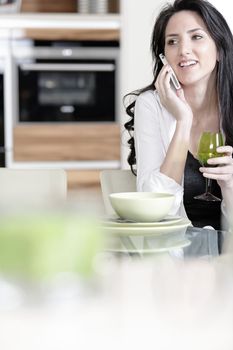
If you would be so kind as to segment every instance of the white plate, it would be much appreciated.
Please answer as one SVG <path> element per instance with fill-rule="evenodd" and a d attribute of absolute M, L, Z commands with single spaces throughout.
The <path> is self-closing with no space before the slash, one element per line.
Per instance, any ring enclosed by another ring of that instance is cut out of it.
<path fill-rule="evenodd" d="M 191 241 L 187 239 L 182 239 L 184 240 L 178 241 L 176 242 L 169 246 L 169 245 L 161 247 L 149 248 L 151 247 L 140 249 L 126 248 L 122 247 L 116 248 L 108 248 L 107 251 L 109 252 L 128 253 L 147 254 L 154 253 L 158 253 L 168 251 L 175 249 L 183 248 L 189 246 L 191 243 Z"/>
<path fill-rule="evenodd" d="M 130 227 L 135 227 L 133 226 L 140 227 L 152 227 L 159 226 L 172 225 L 177 223 L 181 221 L 183 218 L 179 216 L 175 216 L 169 215 L 171 216 L 168 216 L 164 219 L 160 221 L 156 222 L 142 222 L 144 223 L 138 222 L 134 222 L 125 220 L 117 217 L 113 217 L 103 221 L 103 225 L 109 227 L 109 226 Z"/>
<path fill-rule="evenodd" d="M 142 236 L 151 235 L 167 235 L 180 232 L 182 235 L 184 231 L 185 232 L 187 227 L 191 225 L 191 224 L 190 220 L 184 218 L 181 220 L 176 224 L 164 226 L 131 226 L 122 226 L 118 225 L 114 226 L 108 225 L 107 227 L 106 223 L 103 227 L 104 231 L 105 231 L 111 234 L 122 236 L 131 236 L 138 235 Z"/>

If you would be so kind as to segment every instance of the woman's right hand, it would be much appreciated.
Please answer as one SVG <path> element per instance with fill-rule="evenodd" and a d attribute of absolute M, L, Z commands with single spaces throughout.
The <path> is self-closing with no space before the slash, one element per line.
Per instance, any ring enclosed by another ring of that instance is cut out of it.
<path fill-rule="evenodd" d="M 172 71 L 170 65 L 164 65 L 159 74 L 155 83 L 155 87 L 158 94 L 163 105 L 176 119 L 178 121 L 190 122 L 190 126 L 192 123 L 193 114 L 191 108 L 187 102 L 185 98 L 183 89 L 175 90 L 171 86 L 170 82 L 171 76 Z"/>

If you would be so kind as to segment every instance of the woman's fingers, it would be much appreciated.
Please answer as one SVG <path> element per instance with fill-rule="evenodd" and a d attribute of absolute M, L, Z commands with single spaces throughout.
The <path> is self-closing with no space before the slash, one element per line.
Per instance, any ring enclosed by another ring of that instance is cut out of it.
<path fill-rule="evenodd" d="M 155 86 L 158 91 L 159 92 L 163 92 L 165 91 L 164 87 L 166 86 L 166 88 L 170 88 L 170 87 L 171 69 L 169 65 L 165 65 L 161 70 L 156 81 Z"/>
<path fill-rule="evenodd" d="M 208 164 L 211 165 L 221 165 L 219 166 L 233 164 L 232 154 L 233 150 L 233 148 L 230 146 L 222 146 L 217 148 L 217 152 L 219 153 L 219 157 L 212 158 L 208 159 Z"/>
<path fill-rule="evenodd" d="M 225 165 L 232 164 L 233 162 L 232 157 L 226 155 L 226 156 L 219 157 L 213 158 L 208 159 L 207 163 L 210 165 L 215 165 L 215 166 L 219 165 L 223 166 L 221 165 Z"/>
<path fill-rule="evenodd" d="M 204 172 L 203 175 L 204 177 L 215 180 L 219 181 L 223 181 L 227 182 L 232 180 L 232 173 L 224 174 L 218 174 L 208 173 Z"/>
<path fill-rule="evenodd" d="M 232 154 L 233 148 L 230 146 L 222 146 L 217 148 L 218 153 L 223 154 L 225 154 L 222 156 L 208 159 L 208 164 L 213 166 L 207 167 L 201 167 L 200 170 L 202 172 L 203 176 L 210 179 L 217 180 L 220 186 L 225 186 L 228 184 L 232 184 L 233 178 L 233 163 Z"/>
<path fill-rule="evenodd" d="M 214 164 L 215 159 L 217 161 L 216 164 L 221 166 L 221 162 L 224 158 L 225 160 L 222 164 L 222 166 L 212 167 L 201 167 L 200 170 L 202 172 L 203 176 L 207 178 L 216 180 L 220 182 L 224 182 L 226 183 L 232 181 L 233 171 L 233 165 L 232 158 L 228 157 L 218 157 L 220 158 L 211 159 L 212 163 L 210 164 Z M 209 160 L 208 163 L 210 163 Z"/>
<path fill-rule="evenodd" d="M 212 175 L 219 174 L 217 175 L 226 174 L 233 174 L 233 164 L 229 164 L 231 165 L 227 165 L 220 167 L 202 167 L 199 169 L 204 175 L 204 173 L 209 174 L 214 174 Z"/>
<path fill-rule="evenodd" d="M 233 174 L 233 163 L 231 158 L 229 162 L 229 157 L 219 157 L 221 158 L 212 158 L 211 161 L 211 165 L 215 164 L 220 166 L 212 167 L 200 167 L 200 169 L 199 169 L 202 173 L 213 174 L 224 174 L 229 173 Z M 223 160 L 221 159 L 224 158 L 227 160 L 222 163 L 219 162 Z M 210 158 L 208 161 L 208 164 L 210 164 Z M 216 161 L 216 163 L 214 163 L 214 161 L 215 159 Z M 218 159 L 220 160 L 218 161 L 217 161 Z"/>
<path fill-rule="evenodd" d="M 185 100 L 183 90 L 178 93 L 171 85 L 171 79 L 172 69 L 169 65 L 165 65 L 161 70 L 155 83 L 155 86 L 159 97 L 162 104 L 168 111 L 168 112 L 172 114 L 176 120 L 185 120 L 190 125 L 192 120 L 193 115 L 190 107 Z"/>
<path fill-rule="evenodd" d="M 179 98 L 183 101 L 186 102 L 186 100 L 184 95 L 184 91 L 181 87 L 180 89 L 176 90 L 176 93 Z"/>
<path fill-rule="evenodd" d="M 217 148 L 217 152 L 222 153 L 223 153 L 228 156 L 232 157 L 233 150 L 232 146 L 222 146 Z"/>

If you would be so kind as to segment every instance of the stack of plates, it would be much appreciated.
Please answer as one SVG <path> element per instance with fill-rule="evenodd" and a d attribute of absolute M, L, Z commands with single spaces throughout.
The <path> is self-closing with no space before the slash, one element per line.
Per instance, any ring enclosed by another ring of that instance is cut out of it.
<path fill-rule="evenodd" d="M 118 241 L 126 243 L 123 248 L 119 245 L 117 248 L 115 247 L 111 250 L 134 252 L 148 252 L 148 253 L 167 250 L 184 247 L 191 243 L 185 236 L 186 228 L 191 225 L 190 221 L 188 219 L 177 216 L 168 216 L 160 222 L 145 222 L 143 223 L 124 220 L 116 217 L 107 219 L 102 222 L 103 227 L 105 232 L 113 236 L 118 237 Z M 144 243 L 138 246 L 137 242 L 139 242 L 139 236 Z"/>

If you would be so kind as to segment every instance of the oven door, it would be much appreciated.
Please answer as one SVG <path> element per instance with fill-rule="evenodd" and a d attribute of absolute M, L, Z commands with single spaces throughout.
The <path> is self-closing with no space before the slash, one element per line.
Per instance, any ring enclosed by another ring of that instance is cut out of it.
<path fill-rule="evenodd" d="M 49 61 L 48 62 L 22 63 L 18 65 L 19 77 L 19 122 L 110 122 L 115 121 L 115 60 L 99 62 L 78 62 L 74 63 L 68 62 Z"/>

